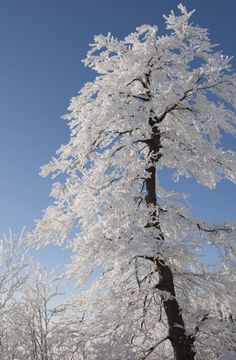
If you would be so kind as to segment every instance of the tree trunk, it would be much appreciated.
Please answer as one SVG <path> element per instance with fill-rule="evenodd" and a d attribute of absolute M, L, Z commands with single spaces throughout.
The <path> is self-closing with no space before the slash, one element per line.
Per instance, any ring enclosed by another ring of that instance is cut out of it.
<path fill-rule="evenodd" d="M 162 259 L 157 255 L 156 257 L 151 259 L 156 265 L 159 276 L 159 281 L 155 288 L 157 288 L 168 293 L 170 297 L 162 296 L 162 299 L 166 315 L 169 329 L 168 337 L 173 347 L 175 358 L 177 360 L 192 360 L 195 358 L 194 341 L 194 336 L 186 334 L 185 327 L 180 307 L 177 300 L 175 290 L 173 276 L 172 272 L 169 266 L 166 264 L 164 259 Z M 157 204 L 156 187 L 156 165 L 161 157 L 160 149 L 161 151 L 161 136 L 157 126 L 156 118 L 155 120 L 150 116 L 149 123 L 153 130 L 151 139 L 147 141 L 149 148 L 149 152 L 151 156 L 152 165 L 147 169 L 150 177 L 146 179 L 146 201 L 147 205 L 151 205 L 155 208 Z M 155 227 L 160 231 L 159 240 L 164 242 L 164 237 L 161 231 L 160 225 L 157 219 L 156 209 L 150 213 L 150 221 L 148 225 Z"/>

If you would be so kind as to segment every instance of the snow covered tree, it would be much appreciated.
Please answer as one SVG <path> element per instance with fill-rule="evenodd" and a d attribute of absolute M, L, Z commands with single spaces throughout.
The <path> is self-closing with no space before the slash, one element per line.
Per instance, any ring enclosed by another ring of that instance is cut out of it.
<path fill-rule="evenodd" d="M 14 298 L 16 293 L 18 292 L 26 281 L 28 275 L 27 272 L 27 256 L 29 253 L 29 247 L 26 243 L 24 239 L 23 232 L 18 236 L 14 234 L 9 230 L 9 236 L 4 235 L 3 239 L 0 240 L 0 315 L 5 312 L 8 305 Z"/>
<path fill-rule="evenodd" d="M 24 348 L 23 356 L 22 359 L 37 360 L 51 360 L 60 358 L 57 349 L 61 344 L 57 345 L 59 341 L 58 330 L 59 315 L 65 311 L 65 306 L 62 304 L 57 304 L 59 298 L 63 293 L 61 292 L 62 284 L 62 276 L 55 275 L 54 272 L 49 273 L 38 264 L 34 265 L 32 263 L 29 281 L 27 282 L 22 290 L 22 295 L 18 307 L 21 313 L 19 317 L 21 320 L 21 324 L 18 329 L 25 335 L 18 337 L 23 339 L 21 348 Z"/>
<path fill-rule="evenodd" d="M 23 230 L 19 236 L 14 234 L 9 229 L 9 236 L 4 235 L 0 242 L 0 358 L 4 360 L 15 360 L 16 358 L 17 349 L 15 345 L 19 342 L 19 338 L 14 336 L 12 330 L 18 322 L 15 311 L 16 299 L 19 299 L 21 291 L 27 280 L 28 276 L 29 247 L 25 241 Z M 15 316 L 12 316 L 13 312 Z"/>
<path fill-rule="evenodd" d="M 56 276 L 53 272 L 49 273 L 37 264 L 31 264 L 29 272 L 28 281 L 24 283 L 19 292 L 18 297 L 15 298 L 7 312 L 4 313 L 0 320 L 0 356 L 1 360 L 52 360 L 67 359 L 71 360 L 71 356 L 67 357 L 65 353 L 59 349 L 65 347 L 67 340 L 65 336 L 68 332 L 63 325 L 63 314 L 67 306 L 62 303 L 58 304 L 61 294 L 62 276 Z"/>
<path fill-rule="evenodd" d="M 87 359 L 174 359 L 178 360 L 207 359 L 233 359 L 235 355 L 235 290 L 232 284 L 235 279 L 235 225 L 225 222 L 213 226 L 192 217 L 185 201 L 185 195 L 167 191 L 159 181 L 159 175 L 164 167 L 175 170 L 175 179 L 182 177 L 193 177 L 202 185 L 213 189 L 222 178 L 236 182 L 236 157 L 233 152 L 222 148 L 221 139 L 224 132 L 236 135 L 236 79 L 231 70 L 230 59 L 219 51 L 214 51 L 214 46 L 210 43 L 207 30 L 188 23 L 193 12 L 188 12 L 183 5 L 179 5 L 180 14 L 166 16 L 167 32 L 164 36 L 159 35 L 157 26 L 143 25 L 120 42 L 109 34 L 96 36 L 84 63 L 96 71 L 97 75 L 94 81 L 85 85 L 78 95 L 72 99 L 67 117 L 71 132 L 69 144 L 61 146 L 52 162 L 42 168 L 42 175 L 63 175 L 61 180 L 54 183 L 51 194 L 56 202 L 47 208 L 42 219 L 38 221 L 33 237 L 42 244 L 53 242 L 62 244 L 77 231 L 70 243 L 74 253 L 70 271 L 78 274 L 80 284 L 84 283 L 92 272 L 99 267 L 104 272 L 91 287 L 81 295 L 78 311 L 82 313 L 81 337 L 87 345 Z M 206 243 L 219 251 L 220 264 L 212 271 L 207 271 L 201 260 L 200 253 Z"/>

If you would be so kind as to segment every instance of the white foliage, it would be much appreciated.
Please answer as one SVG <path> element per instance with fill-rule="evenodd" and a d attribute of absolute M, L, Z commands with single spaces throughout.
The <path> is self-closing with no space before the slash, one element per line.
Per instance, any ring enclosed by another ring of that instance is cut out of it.
<path fill-rule="evenodd" d="M 162 303 L 170 298 L 170 293 L 158 289 L 157 285 L 160 280 L 157 270 L 150 259 L 159 256 L 172 271 L 177 297 L 186 326 L 186 333 L 195 336 L 196 359 L 232 359 L 235 352 L 235 291 L 232 285 L 235 280 L 235 227 L 227 223 L 212 226 L 191 218 L 181 195 L 169 193 L 159 184 L 158 175 L 163 167 L 174 169 L 176 179 L 182 176 L 193 177 L 201 184 L 213 189 L 221 179 L 227 179 L 236 183 L 236 157 L 234 152 L 222 149 L 221 144 L 222 131 L 236 135 L 235 97 L 236 85 L 235 75 L 230 72 L 230 58 L 214 51 L 206 30 L 188 23 L 193 11 L 189 13 L 183 5 L 179 5 L 180 15 L 171 14 L 165 18 L 169 32 L 164 36 L 159 36 L 157 26 L 143 25 L 120 42 L 112 36 L 96 36 L 84 62 L 98 73 L 93 82 L 85 84 L 78 96 L 72 98 L 67 118 L 71 133 L 69 144 L 61 146 L 52 162 L 42 168 L 42 175 L 65 173 L 66 181 L 55 183 L 51 194 L 56 202 L 47 209 L 31 237 L 42 245 L 52 241 L 59 244 L 67 240 L 72 227 L 78 226 L 78 233 L 70 243 L 75 255 L 68 271 L 78 275 L 80 285 L 85 283 L 93 271 L 100 266 L 104 269 L 104 273 L 91 288 L 82 294 L 78 300 L 80 312 L 86 314 L 78 329 L 87 359 L 141 359 L 171 358 L 172 351 L 168 338 L 167 322 Z M 206 242 L 221 252 L 219 266 L 211 272 L 204 268 L 199 254 Z M 147 183 L 152 165 L 156 167 L 156 204 L 147 204 Z M 160 139 L 159 150 L 156 154 L 148 151 L 148 142 L 156 130 Z M 147 226 L 154 212 L 159 226 Z M 150 117 L 154 124 L 150 126 Z"/>

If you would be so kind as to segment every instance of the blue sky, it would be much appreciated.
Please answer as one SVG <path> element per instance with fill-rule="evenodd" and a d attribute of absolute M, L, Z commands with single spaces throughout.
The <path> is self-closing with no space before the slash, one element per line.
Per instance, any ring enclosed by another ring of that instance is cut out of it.
<path fill-rule="evenodd" d="M 41 178 L 38 174 L 40 166 L 47 163 L 60 145 L 67 142 L 69 134 L 66 124 L 60 117 L 65 113 L 71 97 L 75 95 L 85 82 L 91 80 L 94 75 L 92 71 L 83 67 L 81 62 L 95 34 L 110 32 L 120 39 L 142 24 L 158 24 L 160 31 L 164 31 L 163 13 L 168 14 L 171 9 L 176 9 L 179 0 L 92 0 L 88 2 L 77 0 L 0 0 L 0 150 L 0 233 L 6 232 L 10 226 L 15 232 L 19 232 L 24 224 L 28 230 L 33 228 L 34 220 L 40 217 L 42 211 L 49 203 L 51 180 Z M 193 18 L 193 23 L 209 28 L 212 41 L 219 44 L 226 55 L 235 55 L 236 51 L 235 39 L 236 25 L 236 0 L 186 0 L 182 1 L 190 10 L 195 8 L 196 12 Z M 235 186 L 227 182 L 222 182 L 215 191 L 210 191 L 184 180 L 175 189 L 191 193 L 191 200 L 194 216 L 205 218 L 212 222 L 227 218 L 232 220 L 236 218 Z M 67 261 L 69 254 L 51 248 L 43 251 L 41 256 L 47 264 Z M 229 137 L 224 139 L 224 146 L 236 149 L 236 141 Z M 236 59 L 232 63 L 236 71 Z"/>

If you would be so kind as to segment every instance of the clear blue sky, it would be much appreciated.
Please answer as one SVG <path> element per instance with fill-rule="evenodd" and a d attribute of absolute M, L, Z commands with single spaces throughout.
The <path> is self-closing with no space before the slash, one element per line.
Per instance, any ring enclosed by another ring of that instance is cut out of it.
<path fill-rule="evenodd" d="M 85 82 L 92 79 L 94 75 L 92 71 L 84 68 L 81 62 L 95 34 L 110 32 L 120 39 L 142 24 L 157 24 L 162 32 L 164 28 L 163 13 L 168 14 L 171 9 L 176 9 L 179 0 L 91 0 L 87 2 L 79 0 L 0 0 L 0 142 L 0 234 L 10 227 L 18 233 L 24 224 L 28 230 L 33 229 L 34 219 L 41 217 L 41 212 L 49 203 L 50 180 L 41 178 L 38 174 L 40 166 L 48 162 L 59 146 L 68 140 L 67 124 L 59 117 L 65 113 L 71 97 L 75 95 Z M 235 35 L 236 31 L 236 0 L 186 0 L 182 3 L 190 9 L 196 8 L 193 23 L 209 28 L 212 41 L 219 44 L 226 55 L 235 55 L 236 51 Z M 225 181 L 213 192 L 194 185 L 188 180 L 176 185 L 176 189 L 192 193 L 191 201 L 194 215 L 205 218 L 212 222 L 225 218 L 236 219 L 236 187 Z M 66 256 L 51 249 L 44 251 L 43 256 L 50 258 L 53 250 L 55 262 L 63 260 Z M 224 140 L 224 146 L 236 149 L 236 141 L 229 137 Z M 236 59 L 232 63 L 236 71 Z"/>

